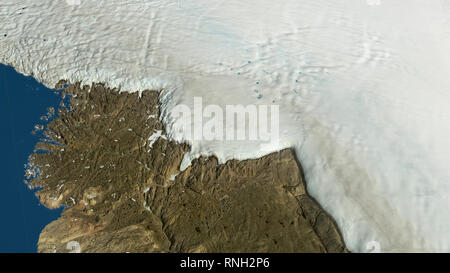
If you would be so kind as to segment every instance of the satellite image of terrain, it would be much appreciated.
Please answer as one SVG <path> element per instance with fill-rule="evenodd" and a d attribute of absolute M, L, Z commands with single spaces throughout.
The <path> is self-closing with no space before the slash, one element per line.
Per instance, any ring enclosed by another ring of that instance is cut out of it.
<path fill-rule="evenodd" d="M 81 253 L 370 253 L 450 252 L 450 14 L 450 1 L 444 0 L 239 0 L 0 0 L 0 94 L 3 135 L 1 214 L 4 223 L 0 235 L 0 252 Z"/>

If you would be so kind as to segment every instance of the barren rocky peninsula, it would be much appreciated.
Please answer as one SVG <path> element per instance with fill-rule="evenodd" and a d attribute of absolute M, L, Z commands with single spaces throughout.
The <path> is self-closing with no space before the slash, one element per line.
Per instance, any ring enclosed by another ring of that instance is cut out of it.
<path fill-rule="evenodd" d="M 171 141 L 164 137 L 165 129 L 159 119 L 159 93 L 155 91 L 145 91 L 141 93 L 121 93 L 98 84 L 83 87 L 79 84 L 66 85 L 61 81 L 57 88 L 64 87 L 63 96 L 70 95 L 70 106 L 59 109 L 56 117 L 47 125 L 46 138 L 37 144 L 35 152 L 30 156 L 27 174 L 30 187 L 40 189 L 37 194 L 43 204 L 50 208 L 65 206 L 65 210 L 59 219 L 47 225 L 40 235 L 38 246 L 38 252 L 70 252 L 75 241 L 79 252 L 348 252 L 333 220 L 307 193 L 301 167 L 292 150 L 288 149 L 256 159 L 240 161 L 232 160 L 220 165 L 214 156 L 197 158 L 185 171 L 178 171 L 184 153 L 190 149 L 188 145 Z M 148 139 L 155 134 L 161 137 Z"/>

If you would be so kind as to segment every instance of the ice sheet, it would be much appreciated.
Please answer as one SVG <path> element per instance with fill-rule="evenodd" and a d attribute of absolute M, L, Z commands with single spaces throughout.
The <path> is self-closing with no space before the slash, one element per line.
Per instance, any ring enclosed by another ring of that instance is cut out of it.
<path fill-rule="evenodd" d="M 50 87 L 60 80 L 99 82 L 131 92 L 152 89 L 162 90 L 164 120 L 169 131 L 167 136 L 177 139 L 185 138 L 168 113 L 178 103 L 192 105 L 194 96 L 202 96 L 204 104 L 280 104 L 280 144 L 263 148 L 244 142 L 193 142 L 192 152 L 186 156 L 185 163 L 202 153 L 215 154 L 222 160 L 252 158 L 286 147 L 294 147 L 305 170 L 309 191 L 336 220 L 351 251 L 369 251 L 373 245 L 379 245 L 382 251 L 450 251 L 449 181 L 450 135 L 449 109 L 450 101 L 450 2 L 445 0 L 289 0 L 278 1 L 258 0 L 190 0 L 130 1 L 118 0 L 98 1 L 0 0 L 0 62 L 13 65 L 19 72 L 32 75 Z"/>

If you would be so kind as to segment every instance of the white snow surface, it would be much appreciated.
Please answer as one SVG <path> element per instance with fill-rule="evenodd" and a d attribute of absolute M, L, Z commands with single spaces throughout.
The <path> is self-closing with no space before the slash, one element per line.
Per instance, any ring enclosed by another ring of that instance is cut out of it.
<path fill-rule="evenodd" d="M 86 83 L 101 82 L 124 91 L 162 90 L 164 120 L 170 138 L 178 140 L 186 139 L 169 114 L 170 109 L 180 103 L 192 105 L 194 96 L 202 96 L 204 104 L 280 104 L 280 144 L 265 149 L 248 142 L 219 142 L 193 141 L 192 153 L 186 154 L 186 161 L 201 154 L 216 154 L 220 160 L 254 158 L 287 147 L 294 147 L 305 172 L 309 193 L 335 218 L 350 251 L 365 252 L 377 242 L 383 252 L 398 251 L 450 251 L 450 121 L 450 1 L 446 0 L 207 0 L 128 0 L 83 0 L 79 1 L 49 0 L 0 0 L 0 62 L 14 66 L 21 73 L 31 75 L 51 88 L 61 79 Z"/>

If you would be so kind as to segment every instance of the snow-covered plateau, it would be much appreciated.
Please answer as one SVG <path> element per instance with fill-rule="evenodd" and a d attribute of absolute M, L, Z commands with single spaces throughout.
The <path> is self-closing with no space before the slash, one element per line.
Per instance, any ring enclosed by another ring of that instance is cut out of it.
<path fill-rule="evenodd" d="M 0 62 L 14 66 L 17 71 L 34 77 L 51 88 L 61 79 L 82 83 L 101 82 L 124 91 L 162 90 L 164 121 L 168 130 L 168 137 L 179 140 L 186 139 L 169 111 L 177 104 L 193 105 L 193 97 L 202 97 L 204 104 L 231 105 L 235 104 L 280 105 L 280 141 L 278 145 L 260 146 L 244 141 L 191 141 L 193 151 L 185 156 L 186 162 L 200 154 L 216 154 L 220 160 L 254 158 L 287 147 L 294 147 L 304 169 L 309 192 L 337 222 L 350 251 L 365 252 L 379 248 L 383 252 L 406 251 L 450 251 L 450 0 L 440 0 L 156 0 L 0 0 Z"/>

